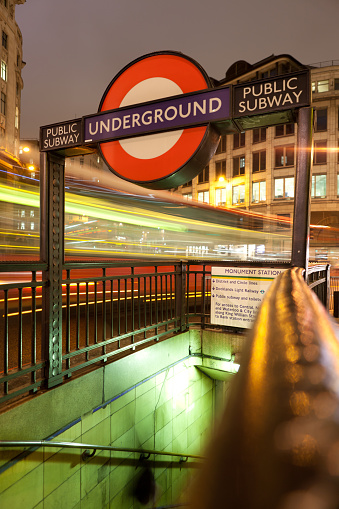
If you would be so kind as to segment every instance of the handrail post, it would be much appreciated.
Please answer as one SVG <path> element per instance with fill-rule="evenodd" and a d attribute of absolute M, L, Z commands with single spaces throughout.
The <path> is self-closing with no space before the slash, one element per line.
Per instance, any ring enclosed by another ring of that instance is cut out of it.
<path fill-rule="evenodd" d="M 49 283 L 43 287 L 42 300 L 42 359 L 46 360 L 45 376 L 47 387 L 52 387 L 62 382 L 62 269 L 64 254 L 64 192 L 65 158 L 58 156 L 52 152 L 47 154 L 42 152 L 40 168 L 41 187 L 40 210 L 40 249 L 42 262 L 47 263 L 47 270 L 43 271 L 43 280 Z"/>
<path fill-rule="evenodd" d="M 184 331 L 186 329 L 185 308 L 185 301 L 186 285 L 187 277 L 186 279 L 187 271 L 187 266 L 182 260 L 178 266 L 180 272 L 176 274 L 175 292 L 176 298 L 176 314 L 177 322 L 179 322 L 180 331 Z"/>
<path fill-rule="evenodd" d="M 310 215 L 311 193 L 311 170 L 312 156 L 311 152 L 313 129 L 313 107 L 300 108 L 298 115 L 297 152 L 297 160 L 295 182 L 295 193 L 292 240 L 291 266 L 301 267 L 305 269 L 305 280 L 307 275 L 309 256 L 309 233 Z"/>

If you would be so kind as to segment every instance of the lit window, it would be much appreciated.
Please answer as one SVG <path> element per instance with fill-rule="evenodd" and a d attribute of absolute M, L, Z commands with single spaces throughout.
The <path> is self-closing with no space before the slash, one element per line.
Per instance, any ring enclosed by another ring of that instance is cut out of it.
<path fill-rule="evenodd" d="M 293 166 L 294 164 L 294 146 L 290 146 L 288 147 L 276 147 L 275 152 L 275 166 L 276 168 L 288 166 Z"/>
<path fill-rule="evenodd" d="M 326 196 L 326 175 L 312 175 L 312 185 L 311 194 L 312 198 L 325 198 Z"/>
<path fill-rule="evenodd" d="M 329 81 L 328 79 L 326 80 L 322 80 L 318 81 L 317 85 L 317 89 L 318 93 L 321 93 L 329 91 Z"/>
<path fill-rule="evenodd" d="M 7 66 L 6 61 L 5 63 L 2 59 L 1 64 L 1 78 L 5 81 L 7 81 Z"/>
<path fill-rule="evenodd" d="M 19 129 L 19 110 L 18 106 L 16 106 L 15 111 L 15 128 L 18 129 Z"/>
<path fill-rule="evenodd" d="M 184 194 L 182 195 L 184 199 L 188 200 L 192 200 L 192 193 L 186 193 L 188 194 Z"/>
<path fill-rule="evenodd" d="M 33 222 L 31 222 L 30 225 L 30 229 L 33 230 L 34 230 L 35 223 Z"/>
<path fill-rule="evenodd" d="M 217 188 L 215 191 L 215 200 L 216 206 L 225 206 L 226 204 L 226 188 L 224 187 L 222 188 Z"/>
<path fill-rule="evenodd" d="M 253 182 L 252 185 L 252 202 L 255 203 L 262 202 L 266 201 L 266 181 L 261 181 L 257 182 Z"/>
<path fill-rule="evenodd" d="M 206 203 L 209 203 L 209 191 L 199 191 L 198 194 L 198 201 Z"/>
<path fill-rule="evenodd" d="M 294 177 L 286 177 L 284 178 L 276 178 L 274 182 L 274 197 L 275 199 L 288 198 L 293 198 L 294 196 Z"/>
<path fill-rule="evenodd" d="M 25 217 L 25 210 L 21 210 L 21 217 Z"/>
<path fill-rule="evenodd" d="M 21 230 L 25 230 L 25 222 L 21 222 Z"/>
<path fill-rule="evenodd" d="M 245 186 L 243 183 L 242 185 L 234 186 L 233 185 L 232 194 L 232 203 L 233 205 L 245 203 Z"/>
<path fill-rule="evenodd" d="M 35 214 L 33 209 L 32 211 L 31 209 L 30 213 L 30 217 L 34 217 L 34 213 Z"/>

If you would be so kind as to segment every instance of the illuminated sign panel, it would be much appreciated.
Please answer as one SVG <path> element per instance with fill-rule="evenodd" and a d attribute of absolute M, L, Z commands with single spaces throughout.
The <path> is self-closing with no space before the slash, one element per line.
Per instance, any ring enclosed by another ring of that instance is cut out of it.
<path fill-rule="evenodd" d="M 229 88 L 221 88 L 210 91 L 174 97 L 163 101 L 152 102 L 125 108 L 121 108 L 89 117 L 85 117 L 84 122 L 85 142 L 100 142 L 151 133 L 201 125 L 226 119 L 230 117 L 230 95 Z"/>
<path fill-rule="evenodd" d="M 52 125 L 40 128 L 40 150 L 43 151 L 64 149 L 65 148 L 79 146 L 82 144 L 82 120 L 74 120 Z"/>
<path fill-rule="evenodd" d="M 243 116 L 248 116 L 271 113 L 275 111 L 288 110 L 304 106 L 308 106 L 310 102 L 309 72 L 307 71 L 296 73 L 283 75 L 273 79 L 263 80 L 233 86 L 233 117 L 236 118 Z"/>

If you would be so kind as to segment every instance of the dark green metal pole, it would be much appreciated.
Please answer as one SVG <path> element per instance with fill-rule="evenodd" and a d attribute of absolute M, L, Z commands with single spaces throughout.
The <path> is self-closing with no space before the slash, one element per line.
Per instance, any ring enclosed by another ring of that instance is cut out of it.
<path fill-rule="evenodd" d="M 311 170 L 312 156 L 311 152 L 313 131 L 313 107 L 306 107 L 299 110 L 298 123 L 297 146 L 297 159 L 295 183 L 294 215 L 293 222 L 292 247 L 291 265 L 303 268 L 307 271 L 309 259 L 309 232 L 310 218 L 311 196 Z"/>
<path fill-rule="evenodd" d="M 48 388 L 62 383 L 62 268 L 64 256 L 64 190 L 65 158 L 51 153 L 41 153 L 40 174 L 41 195 L 40 204 L 40 217 L 41 259 L 48 265 L 47 270 L 43 272 L 43 280 L 48 282 L 43 288 L 42 311 L 42 359 L 46 360 L 45 376 Z"/>

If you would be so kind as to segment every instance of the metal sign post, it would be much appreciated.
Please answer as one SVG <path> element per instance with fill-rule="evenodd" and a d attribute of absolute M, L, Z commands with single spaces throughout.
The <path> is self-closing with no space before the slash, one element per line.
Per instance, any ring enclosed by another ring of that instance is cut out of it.
<path fill-rule="evenodd" d="M 64 199 L 65 157 L 86 154 L 100 150 L 110 170 L 125 180 L 153 189 L 168 189 L 187 182 L 196 176 L 206 166 L 216 150 L 221 135 L 259 127 L 295 122 L 296 113 L 299 109 L 298 136 L 298 153 L 292 249 L 292 265 L 307 269 L 308 261 L 310 190 L 310 177 L 312 126 L 312 109 L 308 107 L 310 103 L 310 82 L 308 69 L 267 79 L 231 86 L 215 87 L 208 75 L 195 61 L 178 52 L 160 52 L 143 56 L 128 65 L 114 78 L 104 94 L 96 114 L 51 125 L 40 127 L 41 175 L 41 259 L 46 265 L 42 280 L 49 282 L 43 289 L 43 358 L 47 360 L 48 387 L 52 387 L 62 382 L 62 269 L 64 261 Z"/>
<path fill-rule="evenodd" d="M 299 109 L 297 141 L 297 159 L 295 183 L 294 214 L 293 223 L 292 246 L 291 265 L 304 268 L 307 276 L 308 263 L 309 259 L 309 237 L 310 215 L 311 193 L 311 173 L 312 153 L 311 149 L 312 145 L 313 125 L 313 108 L 307 107 Z"/>

